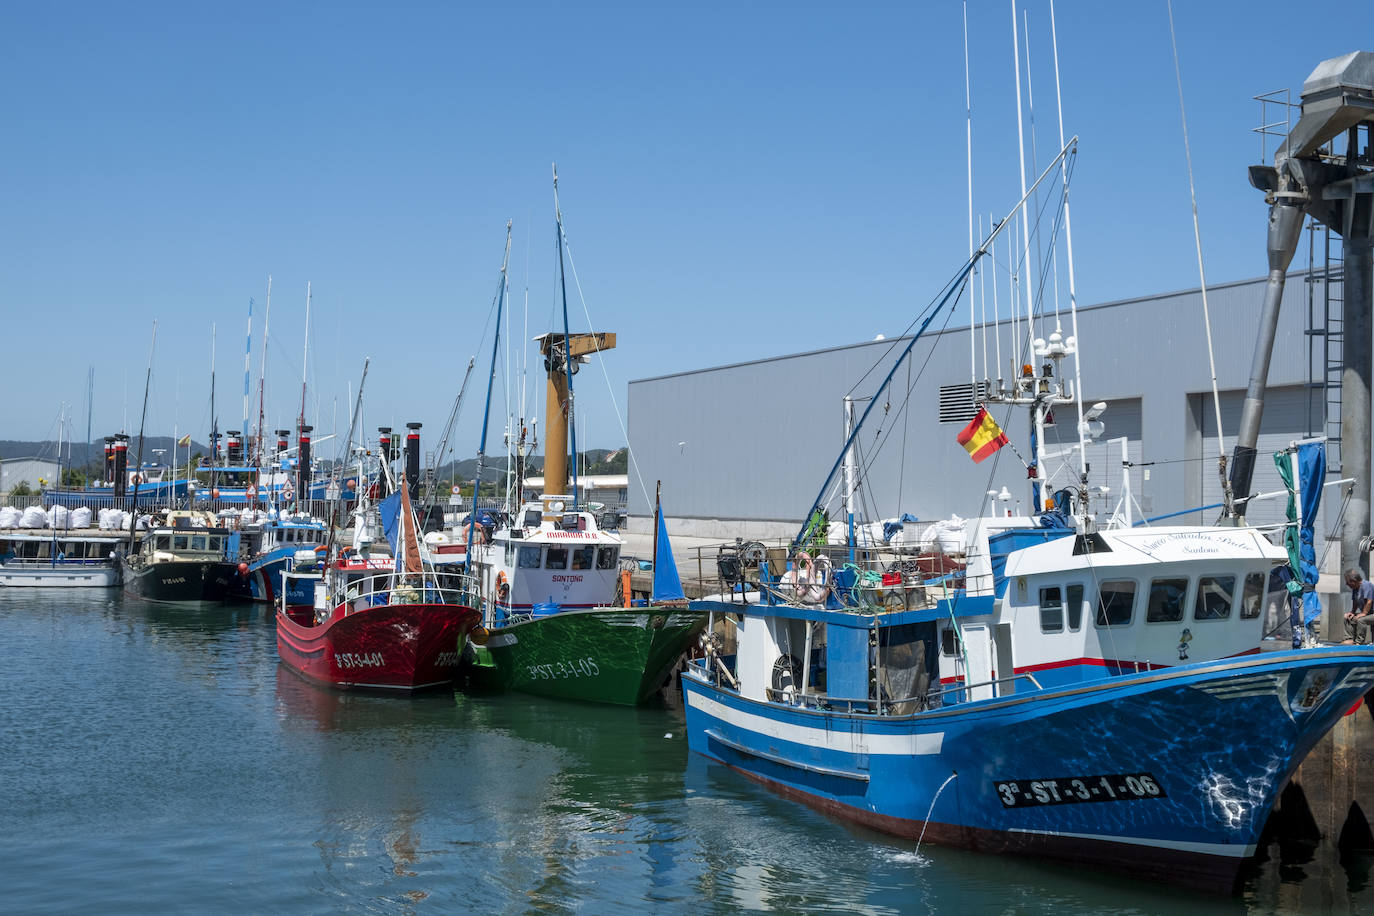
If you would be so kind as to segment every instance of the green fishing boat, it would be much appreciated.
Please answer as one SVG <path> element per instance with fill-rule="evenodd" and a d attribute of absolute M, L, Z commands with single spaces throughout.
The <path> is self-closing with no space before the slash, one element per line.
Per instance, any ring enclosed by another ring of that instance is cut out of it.
<path fill-rule="evenodd" d="M 615 346 L 614 332 L 569 333 L 565 296 L 563 333 L 547 333 L 538 338 L 548 377 L 546 405 L 545 470 L 546 496 L 486 519 L 475 513 L 466 531 L 465 567 L 477 582 L 484 627 L 472 634 L 466 682 L 472 687 L 516 690 L 537 695 L 633 706 L 651 699 L 670 677 L 679 658 L 696 644 L 708 614 L 688 609 L 672 559 L 660 512 L 656 512 L 654 597 L 649 603 L 629 601 L 628 573 L 622 584 L 619 513 L 598 514 L 580 498 L 575 464 L 569 489 L 569 445 L 576 455 L 575 425 L 572 421 L 572 376 L 579 364 Z M 491 386 L 490 377 L 478 455 L 478 481 L 482 472 L 490 416 Z M 506 284 L 504 263 L 498 295 L 492 358 L 495 364 Z M 521 492 L 525 446 L 521 421 L 513 493 Z M 560 261 L 564 239 L 560 216 L 558 222 Z"/>

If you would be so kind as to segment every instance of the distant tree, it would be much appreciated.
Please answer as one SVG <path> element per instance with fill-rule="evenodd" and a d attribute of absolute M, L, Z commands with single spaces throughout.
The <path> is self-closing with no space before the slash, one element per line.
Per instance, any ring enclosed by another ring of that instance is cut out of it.
<path fill-rule="evenodd" d="M 589 461 L 586 466 L 586 473 L 593 474 L 625 474 L 628 470 L 628 450 L 623 448 L 606 453 L 600 461 Z"/>
<path fill-rule="evenodd" d="M 25 496 L 34 495 L 31 487 L 27 480 L 21 480 L 18 484 L 13 487 L 10 494 L 12 496 Z"/>
<path fill-rule="evenodd" d="M 86 486 L 88 479 L 88 475 L 86 469 L 76 468 L 66 468 L 62 474 L 62 485 L 66 487 L 79 488 Z"/>

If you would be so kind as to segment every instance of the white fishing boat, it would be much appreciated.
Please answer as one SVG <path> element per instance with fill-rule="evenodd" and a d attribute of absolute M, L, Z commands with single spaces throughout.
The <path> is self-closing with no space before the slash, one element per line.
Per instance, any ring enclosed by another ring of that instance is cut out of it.
<path fill-rule="evenodd" d="M 79 529 L 0 529 L 0 585 L 8 587 L 113 587 L 119 583 L 120 570 L 116 552 L 125 539 L 117 532 L 83 528 Z"/>

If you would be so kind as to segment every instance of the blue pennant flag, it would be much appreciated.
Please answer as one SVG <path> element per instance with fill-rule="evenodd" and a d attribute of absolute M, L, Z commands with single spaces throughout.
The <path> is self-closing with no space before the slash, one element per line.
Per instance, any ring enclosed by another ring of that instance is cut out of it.
<path fill-rule="evenodd" d="M 398 556 L 398 539 L 400 532 L 400 520 L 402 495 L 399 489 L 379 504 L 379 509 L 385 535 L 390 545 L 393 556 Z"/>
<path fill-rule="evenodd" d="M 651 594 L 651 601 L 671 600 L 679 600 L 685 597 L 675 563 L 663 515 L 659 511 L 653 582 Z"/>

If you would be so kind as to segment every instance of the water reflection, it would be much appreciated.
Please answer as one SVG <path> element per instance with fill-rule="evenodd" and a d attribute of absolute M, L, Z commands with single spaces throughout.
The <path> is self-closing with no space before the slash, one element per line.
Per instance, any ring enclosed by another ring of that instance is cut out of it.
<path fill-rule="evenodd" d="M 0 666 L 0 879 L 10 911 L 253 911 L 513 912 L 740 911 L 1155 913 L 1374 911 L 1370 855 L 1337 853 L 1335 837 L 1315 838 L 1306 846 L 1268 844 L 1268 857 L 1237 899 L 1206 899 L 1124 879 L 1025 860 L 969 853 L 885 837 L 824 816 L 687 751 L 681 711 L 669 708 L 621 709 L 508 696 L 477 697 L 445 692 L 406 697 L 343 693 L 311 685 L 278 663 L 273 622 L 260 605 L 151 605 L 111 593 L 26 595 L 0 589 L 0 609 L 12 649 Z M 54 689 L 75 671 L 80 689 Z"/>

